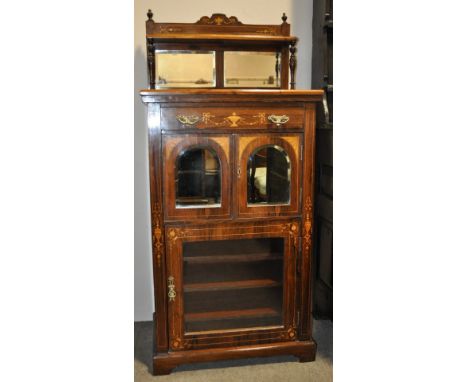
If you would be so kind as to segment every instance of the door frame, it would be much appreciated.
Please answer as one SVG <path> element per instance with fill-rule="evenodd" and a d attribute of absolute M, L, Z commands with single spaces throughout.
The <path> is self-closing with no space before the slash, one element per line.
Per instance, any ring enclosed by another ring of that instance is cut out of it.
<path fill-rule="evenodd" d="M 163 178 L 163 190 L 164 198 L 167 202 L 164 207 L 165 221 L 178 220 L 191 220 L 199 218 L 229 218 L 231 214 L 231 138 L 230 134 L 202 135 L 197 136 L 184 134 L 164 134 L 162 138 Z M 191 148 L 209 148 L 215 152 L 220 162 L 221 176 L 221 198 L 220 207 L 212 207 L 176 208 L 175 164 L 179 155 L 182 151 Z"/>
<path fill-rule="evenodd" d="M 167 277 L 173 277 L 173 289 L 176 295 L 173 301 L 167 300 L 169 349 L 174 350 L 182 350 L 232 346 L 296 340 L 298 331 L 300 314 L 297 294 L 298 276 L 296 271 L 299 264 L 300 238 L 301 229 L 299 220 L 279 221 L 278 222 L 250 223 L 239 223 L 202 227 L 168 226 L 166 230 L 167 272 Z M 283 269 L 283 325 L 238 329 L 227 329 L 202 332 L 184 332 L 183 270 L 182 250 L 184 241 L 194 241 L 219 239 L 229 240 L 238 239 L 263 238 L 280 237 L 284 239 L 285 247 Z"/>
<path fill-rule="evenodd" d="M 267 135 L 263 134 L 237 134 L 235 138 L 236 144 L 236 161 L 235 165 L 237 170 L 236 188 L 237 194 L 237 202 L 235 207 L 239 218 L 246 217 L 283 216 L 291 216 L 300 215 L 301 211 L 302 168 L 301 163 L 301 159 L 303 148 L 303 133 L 271 133 Z M 289 157 L 291 167 L 290 194 L 290 204 L 278 204 L 251 206 L 248 205 L 247 191 L 247 162 L 250 155 L 255 149 L 266 145 L 276 145 L 285 150 Z"/>

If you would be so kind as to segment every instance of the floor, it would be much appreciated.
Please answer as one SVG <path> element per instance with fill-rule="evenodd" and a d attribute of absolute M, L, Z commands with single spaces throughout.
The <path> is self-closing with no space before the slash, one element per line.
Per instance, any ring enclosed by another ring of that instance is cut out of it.
<path fill-rule="evenodd" d="M 317 343 L 318 349 L 315 362 L 299 363 L 295 357 L 287 356 L 213 362 L 183 365 L 179 366 L 169 375 L 156 377 L 151 375 L 152 345 L 152 322 L 136 322 L 134 326 L 134 357 L 134 382 L 154 381 L 166 382 L 249 382 L 255 378 L 255 382 L 300 382 L 304 381 L 323 382 L 332 382 L 332 322 L 319 320 L 313 323 L 314 332 L 313 336 Z"/>

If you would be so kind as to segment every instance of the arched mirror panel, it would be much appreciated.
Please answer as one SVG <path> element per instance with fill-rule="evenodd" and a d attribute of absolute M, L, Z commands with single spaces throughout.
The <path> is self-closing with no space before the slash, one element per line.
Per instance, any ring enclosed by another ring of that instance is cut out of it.
<path fill-rule="evenodd" d="M 204 148 L 196 147 L 185 150 L 178 155 L 175 165 L 176 201 L 176 208 L 216 207 L 220 207 L 221 203 L 221 168 L 220 161 L 215 151 L 209 148 Z"/>
<path fill-rule="evenodd" d="M 291 185 L 291 161 L 286 151 L 278 145 L 269 145 L 258 148 L 252 152 L 247 161 L 247 201 L 249 206 L 276 204 L 286 205 L 290 203 Z"/>

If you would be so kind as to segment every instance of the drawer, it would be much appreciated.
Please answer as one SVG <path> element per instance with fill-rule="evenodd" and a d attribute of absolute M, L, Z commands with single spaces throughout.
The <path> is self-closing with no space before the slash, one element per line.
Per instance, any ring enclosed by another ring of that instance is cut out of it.
<path fill-rule="evenodd" d="M 202 107 L 169 107 L 161 109 L 161 128 L 170 130 L 175 129 L 185 129 L 189 128 L 206 129 L 290 129 L 302 129 L 304 122 L 304 109 L 296 107 L 277 107 L 272 106 L 268 107 Z M 273 123 L 272 119 L 277 121 Z"/>

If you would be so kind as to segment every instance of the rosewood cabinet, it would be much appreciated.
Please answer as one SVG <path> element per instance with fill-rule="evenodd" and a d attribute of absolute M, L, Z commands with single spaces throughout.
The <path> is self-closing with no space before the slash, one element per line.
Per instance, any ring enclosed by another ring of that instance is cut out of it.
<path fill-rule="evenodd" d="M 286 90 L 288 73 L 283 69 L 289 60 L 284 45 L 293 41 L 284 17 L 282 26 L 270 30 L 288 36 L 264 36 L 259 26 L 239 25 L 257 34 L 272 52 L 270 58 L 277 56 L 276 76 L 267 76 L 265 80 L 271 88 L 278 84 L 278 89 L 227 89 L 222 85 L 259 79 L 232 75 L 221 82 L 219 68 L 215 69 L 217 88 L 164 88 L 166 83 L 190 83 L 173 77 L 170 71 L 154 70 L 155 61 L 149 63 L 151 89 L 140 92 L 148 111 L 149 152 L 154 284 L 155 296 L 153 374 L 166 374 L 179 364 L 223 359 L 293 354 L 302 362 L 315 360 L 316 344 L 312 337 L 311 318 L 311 259 L 313 216 L 313 181 L 316 105 L 322 100 L 322 90 Z M 186 34 L 172 37 L 149 34 L 151 50 L 160 37 L 164 42 L 164 48 L 188 48 L 186 39 L 194 38 Z M 219 23 L 236 24 L 237 19 L 214 15 L 200 21 L 208 34 L 210 22 L 220 35 Z M 150 31 L 183 31 L 184 26 L 193 28 L 192 24 L 153 24 L 150 14 Z M 223 50 L 209 40 L 207 46 L 218 54 L 214 62 L 222 66 Z M 245 37 L 225 34 L 228 46 Z M 208 77 L 195 83 L 194 87 L 210 82 Z M 222 49 L 241 49 L 241 46 L 229 46 Z M 181 46 L 168 45 L 167 39 Z"/>
<path fill-rule="evenodd" d="M 314 360 L 316 345 L 311 336 L 311 294 L 310 287 L 313 214 L 312 179 L 316 103 L 321 99 L 321 91 L 268 90 L 156 90 L 141 91 L 143 101 L 148 105 L 148 115 L 155 296 L 156 300 L 154 374 L 165 374 L 180 363 L 253 356 L 293 354 L 305 361 Z M 288 122 L 277 124 L 267 118 L 272 115 L 289 116 Z M 196 122 L 186 124 L 182 115 Z"/>

